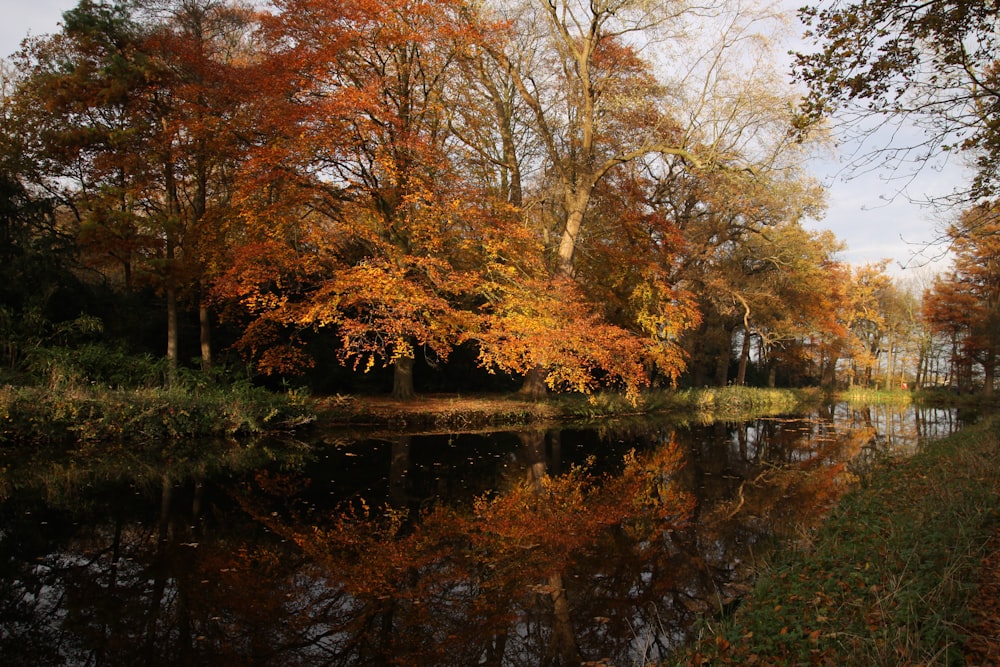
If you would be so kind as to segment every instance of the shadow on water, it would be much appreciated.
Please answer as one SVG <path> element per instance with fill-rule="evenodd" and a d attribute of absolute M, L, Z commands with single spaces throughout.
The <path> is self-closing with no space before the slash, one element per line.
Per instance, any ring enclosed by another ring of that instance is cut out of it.
<path fill-rule="evenodd" d="M 7 665 L 630 665 L 657 661 L 688 639 L 699 616 L 730 613 L 750 587 L 754 566 L 776 549 L 808 539 L 809 529 L 844 490 L 872 478 L 884 458 L 913 453 L 925 439 L 946 435 L 961 426 L 954 411 L 888 407 L 854 408 L 839 404 L 812 415 L 680 428 L 658 423 L 607 424 L 597 429 L 439 435 L 398 435 L 347 439 L 332 432 L 291 456 L 274 454 L 262 443 L 232 460 L 142 467 L 125 459 L 96 472 L 75 459 L 5 462 L 0 472 L 0 661 Z"/>

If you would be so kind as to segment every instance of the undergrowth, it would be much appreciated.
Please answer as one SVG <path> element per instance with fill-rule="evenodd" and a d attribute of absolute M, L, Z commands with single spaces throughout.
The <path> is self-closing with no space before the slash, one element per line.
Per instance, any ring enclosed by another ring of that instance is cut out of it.
<path fill-rule="evenodd" d="M 207 436 L 230 436 L 286 429 L 306 422 L 311 418 L 304 397 L 291 393 L 280 394 L 241 383 L 222 386 L 187 386 L 168 388 L 145 387 L 128 389 L 73 384 L 56 387 L 0 387 L 0 445 L 102 442 L 145 442 Z"/>

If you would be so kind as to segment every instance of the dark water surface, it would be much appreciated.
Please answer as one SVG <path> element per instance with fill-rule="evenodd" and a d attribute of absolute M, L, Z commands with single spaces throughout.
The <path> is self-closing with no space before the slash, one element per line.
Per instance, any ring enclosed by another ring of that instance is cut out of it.
<path fill-rule="evenodd" d="M 242 450 L 200 444 L 160 465 L 129 456 L 79 452 L 57 458 L 0 460 L 0 665 L 621 665 L 656 662 L 690 637 L 698 615 L 729 614 L 749 588 L 752 566 L 776 549 L 805 538 L 823 510 L 845 490 L 870 478 L 884 457 L 913 453 L 921 442 L 959 429 L 954 411 L 915 408 L 835 406 L 810 416 L 760 419 L 745 423 L 677 427 L 652 422 L 608 423 L 598 428 L 467 434 L 316 434 L 315 441 L 291 449 L 267 442 Z M 210 453 L 205 461 L 189 453 L 199 448 Z"/>

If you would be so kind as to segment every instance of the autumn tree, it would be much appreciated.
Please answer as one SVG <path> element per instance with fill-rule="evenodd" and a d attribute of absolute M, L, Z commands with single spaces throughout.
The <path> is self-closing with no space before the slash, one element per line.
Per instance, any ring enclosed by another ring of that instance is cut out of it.
<path fill-rule="evenodd" d="M 820 341 L 840 332 L 841 284 L 838 280 L 842 268 L 835 255 L 842 245 L 828 232 L 814 232 L 804 229 L 798 221 L 785 221 L 760 230 L 737 245 L 726 249 L 703 274 L 706 286 L 703 307 L 714 326 L 715 347 L 706 346 L 694 336 L 694 351 L 714 373 L 714 382 L 721 386 L 729 381 L 745 385 L 752 352 L 762 380 L 773 386 L 780 370 L 785 377 L 808 377 L 809 371 L 794 367 L 799 361 L 788 353 L 809 341 Z M 737 363 L 735 376 L 730 377 L 730 366 L 735 359 Z"/>
<path fill-rule="evenodd" d="M 1000 223 L 995 205 L 988 203 L 967 210 L 948 230 L 953 242 L 954 257 L 952 271 L 938 278 L 924 297 L 924 314 L 933 332 L 947 337 L 950 345 L 953 383 L 966 392 L 972 389 L 977 370 L 981 373 L 983 393 L 991 394 L 994 389 L 998 352 L 1000 348 L 998 329 L 1000 322 L 1000 240 Z"/>
<path fill-rule="evenodd" d="M 860 266 L 853 270 L 848 294 L 849 302 L 849 309 L 845 311 L 846 318 L 845 323 L 852 337 L 852 341 L 845 346 L 843 354 L 851 357 L 852 363 L 851 376 L 849 381 L 852 385 L 857 381 L 864 386 L 869 386 L 873 380 L 873 373 L 879 358 L 884 352 L 883 347 L 887 325 L 885 313 L 882 305 L 892 285 L 891 278 L 884 272 L 889 260 L 884 260 L 878 263 Z"/>
<path fill-rule="evenodd" d="M 469 340 L 480 349 L 480 363 L 491 370 L 521 373 L 544 364 L 551 387 L 591 390 L 601 381 L 619 383 L 633 390 L 644 383 L 644 351 L 673 345 L 655 325 L 647 337 L 655 346 L 636 338 L 636 326 L 625 328 L 602 321 L 601 313 L 565 272 L 553 272 L 546 262 L 545 234 L 531 224 L 520 169 L 532 155 L 523 133 L 531 125 L 518 113 L 531 110 L 509 69 L 498 66 L 498 51 L 489 50 L 492 20 L 456 2 L 400 3 L 393 7 L 284 2 L 269 29 L 273 67 L 283 73 L 264 123 L 280 139 L 263 146 L 277 174 L 308 194 L 288 207 L 296 255 L 304 265 L 322 266 L 320 282 L 273 302 L 261 297 L 252 270 L 241 288 L 239 276 L 231 270 L 230 292 L 275 324 L 292 327 L 330 327 L 340 334 L 342 359 L 360 369 L 387 362 L 396 368 L 395 395 L 411 396 L 414 352 L 422 349 L 443 360 L 455 344 Z M 633 78 L 643 67 L 631 49 L 608 43 L 607 87 L 623 72 Z M 668 317 L 675 293 L 664 287 L 655 317 Z M 680 356 L 660 353 L 668 374 L 676 374 Z M 621 82 L 612 94 L 622 96 L 626 82 Z M 676 328 L 691 317 L 687 315 L 670 324 Z"/>
<path fill-rule="evenodd" d="M 697 295 L 703 317 L 700 329 L 685 339 L 689 350 L 696 358 L 688 382 L 724 384 L 728 381 L 734 337 L 741 339 L 741 369 L 735 380 L 744 381 L 751 339 L 758 340 L 760 350 L 799 335 L 807 319 L 820 328 L 823 300 L 802 297 L 811 288 L 825 295 L 828 281 L 811 279 L 827 270 L 838 243 L 821 235 L 809 235 L 798 225 L 805 216 L 819 217 L 825 204 L 821 187 L 804 170 L 812 142 L 796 142 L 787 133 L 792 124 L 795 95 L 775 74 L 769 42 L 734 15 L 702 64 L 694 68 L 704 87 L 689 92 L 682 106 L 688 134 L 713 155 L 724 156 L 727 161 L 720 169 L 690 169 L 674 160 L 655 159 L 642 161 L 643 177 L 649 181 L 641 200 L 671 223 L 679 252 L 669 264 L 671 280 Z M 797 329 L 780 324 L 782 309 L 799 314 Z"/>
<path fill-rule="evenodd" d="M 884 291 L 879 299 L 885 326 L 884 346 L 885 350 L 885 364 L 884 385 L 888 388 L 906 388 L 907 377 L 912 377 L 919 385 L 920 356 L 922 352 L 919 348 L 922 324 L 920 320 L 920 305 L 918 297 L 906 289 L 898 280 L 893 280 L 889 288 Z"/>
<path fill-rule="evenodd" d="M 277 4 L 275 15 L 265 24 L 268 48 L 266 104 L 261 106 L 261 126 L 268 129 L 253 161 L 267 187 L 279 191 L 278 201 L 248 198 L 248 215 L 258 223 L 248 237 L 248 250 L 273 249 L 277 274 L 268 276 L 231 270 L 225 282 L 259 320 L 291 328 L 330 328 L 339 336 L 341 360 L 356 369 L 367 370 L 381 364 L 394 368 L 393 395 L 404 399 L 414 395 L 413 366 L 418 351 L 443 362 L 465 333 L 483 239 L 475 229 L 493 224 L 489 200 L 460 177 L 446 148 L 454 136 L 449 128 L 444 85 L 455 72 L 458 46 L 475 38 L 460 17 L 461 4 L 450 0 L 402 1 L 388 4 L 331 3 L 291 0 Z M 258 298 L 288 266 L 291 259 L 302 268 L 290 270 L 314 279 L 272 301 Z M 285 371 L 285 366 L 263 366 L 264 370 Z M 254 346 L 260 341 L 252 336 L 244 342 Z"/>
<path fill-rule="evenodd" d="M 166 354 L 172 376 L 178 363 L 178 306 L 189 295 L 201 308 L 203 365 L 212 365 L 203 278 L 228 209 L 229 185 L 238 160 L 233 151 L 239 145 L 230 131 L 236 114 L 233 90 L 250 20 L 245 10 L 217 0 L 100 4 L 85 0 L 65 15 L 62 33 L 29 43 L 18 63 L 24 74 L 17 96 L 17 113 L 29 137 L 38 185 L 54 193 L 74 214 L 79 225 L 81 247 L 96 267 L 113 261 L 120 269 L 125 290 L 146 281 L 163 294 L 167 309 Z"/>
<path fill-rule="evenodd" d="M 150 50 L 165 70 L 170 104 L 169 115 L 161 117 L 161 125 L 168 134 L 172 155 L 166 158 L 165 179 L 169 211 L 179 219 L 177 233 L 185 279 L 179 286 L 180 295 L 195 304 L 198 310 L 202 367 L 208 370 L 212 364 L 211 325 L 209 290 L 214 277 L 218 274 L 235 211 L 232 201 L 237 174 L 245 162 L 244 109 L 254 89 L 248 78 L 255 57 L 248 40 L 256 26 L 254 14 L 239 4 L 218 0 L 170 0 L 152 8 L 163 23 L 150 36 Z"/>
<path fill-rule="evenodd" d="M 905 318 L 912 323 L 909 328 L 911 332 L 909 343 L 914 364 L 914 389 L 939 385 L 942 380 L 943 342 L 941 336 L 934 334 L 924 315 L 924 297 L 940 275 L 929 271 L 915 271 L 899 282 L 899 289 L 905 294 L 906 310 Z"/>
<path fill-rule="evenodd" d="M 496 11 L 515 26 L 508 37 L 488 42 L 485 47 L 520 98 L 523 122 L 537 147 L 531 156 L 537 175 L 526 189 L 533 223 L 552 249 L 552 274 L 571 278 L 593 297 L 609 295 L 607 288 L 598 286 L 610 266 L 590 257 L 609 249 L 615 240 L 636 238 L 636 229 L 616 231 L 614 217 L 629 218 L 628 214 L 603 217 L 596 199 L 619 183 L 660 177 L 664 173 L 686 173 L 696 179 L 715 172 L 735 172 L 765 163 L 788 163 L 775 137 L 782 136 L 787 147 L 789 115 L 765 111 L 789 106 L 766 104 L 760 92 L 750 97 L 744 91 L 774 91 L 774 79 L 761 86 L 763 73 L 772 68 L 764 34 L 772 28 L 773 15 L 754 6 L 691 6 L 681 2 L 656 5 L 625 1 L 588 4 L 523 2 Z M 646 283 L 632 282 L 629 295 L 619 283 L 616 303 L 597 306 L 603 317 L 614 311 L 619 316 L 644 301 L 645 315 L 634 316 L 628 326 L 650 338 L 662 337 L 662 375 L 674 378 L 684 366 L 675 335 L 692 325 L 690 292 L 670 279 L 669 260 L 650 272 L 651 261 L 642 265 Z M 679 238 L 661 225 L 651 232 L 651 245 L 665 247 Z M 622 204 L 622 209 L 635 209 L 640 219 L 649 205 L 640 198 Z M 666 255 L 674 258 L 681 248 L 674 244 Z M 746 76 L 748 60 L 755 76 Z M 650 56 L 660 49 L 667 57 Z"/>
<path fill-rule="evenodd" d="M 553 319 L 550 307 L 548 321 L 574 323 L 547 332 L 539 328 L 532 333 L 523 330 L 515 336 L 520 343 L 518 353 L 491 347 L 508 334 L 481 336 L 485 363 L 527 375 L 526 392 L 535 395 L 544 393 L 546 382 L 553 387 L 564 384 L 554 369 L 582 368 L 573 358 L 592 368 L 606 368 L 591 352 L 573 348 L 586 337 L 569 340 L 571 330 L 584 331 L 589 327 L 600 326 L 600 313 L 580 299 L 572 265 L 576 238 L 595 185 L 616 164 L 615 153 L 631 149 L 642 129 L 632 126 L 633 135 L 611 138 L 610 126 L 623 121 L 626 106 L 647 107 L 653 102 L 656 83 L 641 60 L 606 27 L 614 8 L 594 5 L 589 19 L 596 34 L 584 34 L 565 13 L 576 9 L 529 3 L 479 13 L 479 20 L 507 19 L 508 29 L 483 40 L 476 50 L 474 89 L 482 91 L 483 101 L 468 108 L 484 110 L 476 116 L 462 115 L 459 133 L 480 163 L 490 164 L 510 201 L 522 207 L 543 244 L 542 251 L 553 250 L 552 266 L 532 273 L 530 279 L 542 300 L 511 284 L 503 291 L 504 302 L 494 300 L 490 310 L 495 331 L 520 329 L 519 320 L 550 298 L 550 304 L 573 303 L 578 305 Z M 522 181 L 525 168 L 541 169 L 557 183 L 556 216 L 550 219 L 539 179 L 530 185 Z M 621 91 L 635 86 L 633 102 L 623 102 Z M 563 350 L 563 359 L 553 367 L 555 349 Z M 485 127 L 499 128 L 494 138 L 481 130 Z M 611 338 L 624 343 L 630 337 L 624 332 Z M 648 116 L 644 129 L 654 127 L 658 121 Z M 562 119 L 553 115 L 557 107 L 567 111 Z M 529 185 L 535 190 L 529 198 L 524 195 Z M 557 291 L 569 290 L 561 301 Z"/>

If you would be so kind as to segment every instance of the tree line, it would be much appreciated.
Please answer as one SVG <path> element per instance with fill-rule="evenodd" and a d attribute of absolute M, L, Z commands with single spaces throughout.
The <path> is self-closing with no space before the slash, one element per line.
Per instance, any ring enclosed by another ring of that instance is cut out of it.
<path fill-rule="evenodd" d="M 529 394 L 614 387 L 633 395 L 653 384 L 955 383 L 993 387 L 995 291 L 980 256 L 987 252 L 992 206 L 978 202 L 955 225 L 955 272 L 927 287 L 927 298 L 891 279 L 883 263 L 854 268 L 837 258 L 844 246 L 832 233 L 808 230 L 801 222 L 823 212 L 824 191 L 805 169 L 809 157 L 827 138 L 824 104 L 789 84 L 776 62 L 782 22 L 772 7 L 750 3 L 622 0 L 387 0 L 282 0 L 247 4 L 229 0 L 81 0 L 54 35 L 31 38 L 3 66 L 0 129 L 3 360 L 13 373 L 31 366 L 31 350 L 97 340 L 133 351 L 165 350 L 165 380 L 172 383 L 193 357 L 204 371 L 237 354 L 255 378 L 301 379 L 327 391 L 363 386 L 366 376 L 392 383 L 392 394 L 404 398 L 433 381 L 443 389 L 516 385 Z"/>

